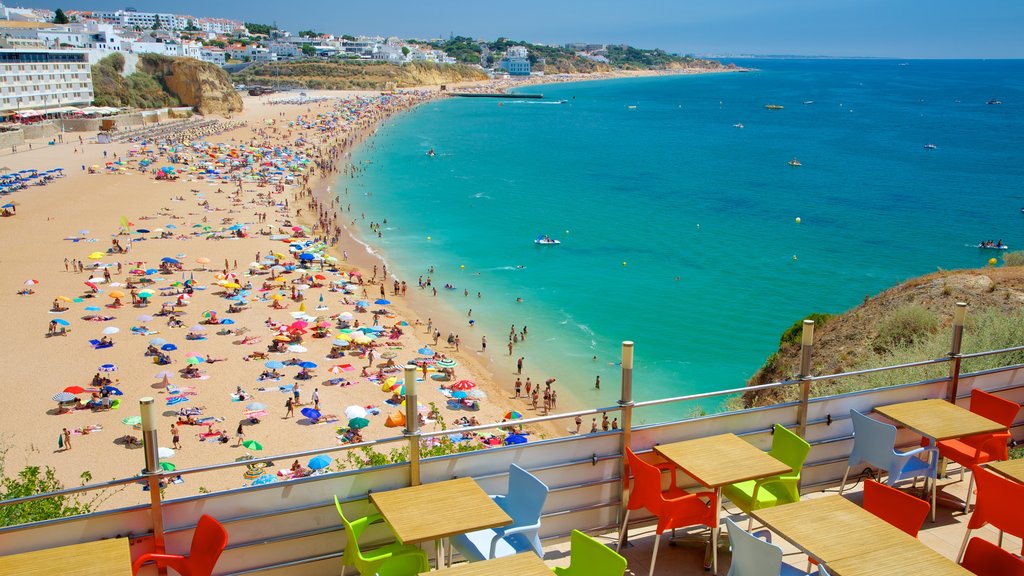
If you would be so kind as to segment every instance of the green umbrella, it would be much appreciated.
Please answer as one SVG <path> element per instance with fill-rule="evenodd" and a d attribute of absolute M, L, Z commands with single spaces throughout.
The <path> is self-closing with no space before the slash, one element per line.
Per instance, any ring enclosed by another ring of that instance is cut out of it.
<path fill-rule="evenodd" d="M 166 471 L 172 471 L 176 470 L 176 466 L 173 463 L 165 461 L 160 461 L 159 464 L 160 468 Z"/>
<path fill-rule="evenodd" d="M 186 364 L 192 365 L 196 365 L 205 362 L 205 360 L 198 357 L 190 357 L 186 359 Z"/>
<path fill-rule="evenodd" d="M 263 448 L 262 444 L 261 444 L 255 440 L 247 440 L 242 443 L 245 448 L 256 451 L 261 451 Z"/>
<path fill-rule="evenodd" d="M 129 426 L 136 426 L 141 425 L 141 416 L 130 416 L 122 419 L 122 423 Z"/>
<path fill-rule="evenodd" d="M 369 425 L 369 421 L 365 418 L 360 418 L 356 417 L 349 420 L 348 425 L 349 428 L 359 429 L 367 427 Z"/>

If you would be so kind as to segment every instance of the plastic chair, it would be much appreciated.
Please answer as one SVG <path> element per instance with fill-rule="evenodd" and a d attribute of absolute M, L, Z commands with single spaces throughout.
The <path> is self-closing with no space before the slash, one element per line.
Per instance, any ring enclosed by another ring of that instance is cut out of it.
<path fill-rule="evenodd" d="M 971 394 L 970 411 L 1003 425 L 1006 429 L 1000 432 L 970 436 L 957 439 L 939 441 L 937 445 L 940 456 L 961 464 L 960 478 L 963 479 L 964 468 L 969 468 L 992 461 L 1008 459 L 1008 446 L 1011 436 L 1008 430 L 1013 424 L 1020 407 L 1017 403 L 996 396 L 975 388 Z M 974 479 L 972 476 L 969 483 L 964 510 L 968 512 L 973 492 Z M 929 439 L 923 439 L 921 443 L 927 443 Z"/>
<path fill-rule="evenodd" d="M 967 570 L 978 576 L 1024 576 L 1024 561 L 998 546 L 980 538 L 976 537 L 970 539 L 961 564 Z"/>
<path fill-rule="evenodd" d="M 625 538 L 630 512 L 645 508 L 658 519 L 650 569 L 650 576 L 654 574 L 656 559 L 661 535 L 665 530 L 696 525 L 704 525 L 714 529 L 715 523 L 716 497 L 714 492 L 690 493 L 674 486 L 663 492 L 661 488 L 662 481 L 661 472 L 657 467 L 642 460 L 627 447 L 626 455 L 629 468 L 633 476 L 628 504 L 616 550 L 618 552 Z M 710 501 L 706 504 L 701 497 L 706 497 Z"/>
<path fill-rule="evenodd" d="M 383 561 L 376 571 L 376 576 L 416 576 L 423 571 L 422 563 L 422 559 L 416 555 L 408 554 L 400 554 L 389 558 Z"/>
<path fill-rule="evenodd" d="M 162 568 L 171 568 L 183 576 L 210 576 L 228 541 L 228 533 L 220 523 L 212 517 L 204 514 L 200 519 L 194 531 L 189 556 L 176 555 L 159 553 L 147 553 L 137 558 L 132 567 L 133 574 L 137 574 L 144 563 L 152 561 Z"/>
<path fill-rule="evenodd" d="M 863 508 L 897 528 L 916 538 L 924 521 L 927 517 L 931 507 L 928 502 L 881 483 L 868 479 L 864 485 Z"/>
<path fill-rule="evenodd" d="M 426 553 L 416 547 L 395 542 L 364 553 L 359 546 L 358 540 L 363 531 L 371 525 L 383 521 L 383 516 L 378 513 L 354 520 L 350 522 L 345 516 L 336 494 L 334 498 L 336 508 L 343 524 L 347 540 L 342 559 L 343 564 L 340 576 L 344 576 L 347 566 L 354 566 L 360 574 L 374 574 L 386 560 L 394 557 L 406 555 L 417 557 L 421 571 L 429 571 L 429 565 Z"/>
<path fill-rule="evenodd" d="M 895 426 L 870 418 L 851 408 L 850 414 L 854 430 L 854 446 L 848 461 L 848 465 L 838 494 L 843 494 L 850 469 L 864 461 L 887 472 L 886 484 L 893 486 L 904 479 L 914 479 L 915 486 L 917 477 L 922 476 L 926 477 L 926 487 L 931 480 L 931 498 L 932 520 L 935 520 L 934 512 L 937 487 L 936 479 L 938 458 L 938 450 L 933 447 L 921 447 L 905 452 L 896 451 L 895 446 L 897 430 Z M 919 455 L 927 455 L 927 461 L 918 458 Z"/>
<path fill-rule="evenodd" d="M 998 543 L 1002 547 L 1003 531 L 1020 538 L 1024 538 L 1024 516 L 1020 512 L 1020 503 L 1024 501 L 1024 485 L 1016 482 L 979 466 L 975 466 L 972 470 L 972 477 L 976 478 L 977 486 L 977 503 L 967 525 L 967 530 L 958 557 L 962 560 L 972 530 L 991 524 L 1000 531 Z"/>
<path fill-rule="evenodd" d="M 512 464 L 509 469 L 509 488 L 507 496 L 491 496 L 495 503 L 505 511 L 512 519 L 512 523 L 508 526 L 457 535 L 450 538 L 451 549 L 456 549 L 470 562 L 507 556 L 531 550 L 539 556 L 544 557 L 539 534 L 541 513 L 549 492 L 548 487 L 536 477 L 517 465 Z"/>
<path fill-rule="evenodd" d="M 806 573 L 783 562 L 783 550 L 779 547 L 756 536 L 744 530 L 731 519 L 726 518 L 725 522 L 727 526 L 732 552 L 730 567 L 727 576 L 806 576 Z"/>
<path fill-rule="evenodd" d="M 792 468 L 791 472 L 775 476 L 728 485 L 722 488 L 722 494 L 748 515 L 753 510 L 767 508 L 782 504 L 796 502 L 800 500 L 799 485 L 801 470 L 810 448 L 807 442 L 781 425 L 775 424 L 772 445 L 769 454 Z M 748 523 L 748 528 L 752 526 L 753 518 Z"/>
<path fill-rule="evenodd" d="M 623 576 L 627 566 L 627 560 L 623 557 L 600 542 L 592 538 L 584 533 L 574 529 L 571 534 L 570 565 L 566 567 L 556 567 L 552 569 L 557 576 Z"/>

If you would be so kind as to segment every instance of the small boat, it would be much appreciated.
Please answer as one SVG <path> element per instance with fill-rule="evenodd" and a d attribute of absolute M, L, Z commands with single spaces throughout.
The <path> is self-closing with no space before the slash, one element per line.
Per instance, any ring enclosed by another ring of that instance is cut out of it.
<path fill-rule="evenodd" d="M 540 235 L 533 241 L 537 245 L 555 245 L 560 244 L 560 241 L 556 239 L 552 239 L 549 235 Z"/>
<path fill-rule="evenodd" d="M 768 110 L 780 110 L 784 109 L 784 106 L 775 104 L 768 104 L 764 107 Z"/>
<path fill-rule="evenodd" d="M 798 161 L 796 157 L 795 157 L 790 161 L 787 163 L 791 166 L 796 167 L 802 166 L 802 164 Z"/>
<path fill-rule="evenodd" d="M 1000 241 L 995 243 L 991 242 L 985 242 L 977 245 L 974 247 L 981 249 L 1006 250 L 1010 249 L 1008 245 L 1004 244 Z"/>
<path fill-rule="evenodd" d="M 814 101 L 813 100 L 803 101 L 804 106 L 805 105 L 809 105 L 814 103 Z"/>
<path fill-rule="evenodd" d="M 426 155 L 432 157 L 433 157 L 436 155 L 434 149 L 432 148 L 426 152 Z"/>
<path fill-rule="evenodd" d="M 934 144 L 925 144 L 924 147 L 925 149 L 929 149 L 933 150 L 937 148 L 938 147 Z"/>
<path fill-rule="evenodd" d="M 638 108 L 634 105 L 630 105 L 626 107 L 631 110 Z"/>
<path fill-rule="evenodd" d="M 741 123 L 736 123 L 738 124 L 734 124 L 733 127 L 740 128 L 740 129 L 744 128 L 744 125 Z"/>
<path fill-rule="evenodd" d="M 988 106 L 989 105 L 998 105 L 1002 104 L 1002 102 L 996 99 L 991 99 L 987 101 Z"/>

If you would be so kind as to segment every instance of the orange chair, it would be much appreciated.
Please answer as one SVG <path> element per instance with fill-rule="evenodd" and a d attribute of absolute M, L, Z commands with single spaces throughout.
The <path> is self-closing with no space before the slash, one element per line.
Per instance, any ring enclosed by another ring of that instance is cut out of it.
<path fill-rule="evenodd" d="M 970 436 L 957 439 L 939 441 L 937 445 L 940 456 L 961 464 L 961 481 L 964 468 L 970 468 L 991 461 L 1008 459 L 1008 446 L 1011 436 L 1008 430 L 1013 424 L 1020 407 L 1017 403 L 974 388 L 971 395 L 970 411 L 1003 425 L 1006 429 L 1000 432 Z M 964 510 L 968 512 L 973 492 L 974 479 L 972 476 L 969 483 Z M 924 439 L 921 444 L 926 444 L 928 440 Z"/>
<path fill-rule="evenodd" d="M 715 524 L 715 514 L 717 503 L 714 492 L 690 493 L 672 484 L 667 491 L 662 491 L 662 475 L 658 467 L 644 461 L 626 447 L 627 464 L 633 478 L 630 490 L 630 494 L 617 548 L 618 553 L 625 538 L 630 512 L 634 510 L 646 509 L 658 519 L 650 569 L 650 576 L 654 574 L 657 553 L 661 535 L 666 530 L 696 525 L 703 525 L 713 528 Z M 705 502 L 702 497 L 710 501 Z"/>
<path fill-rule="evenodd" d="M 1016 482 L 979 466 L 975 466 L 972 470 L 972 475 L 977 481 L 977 503 L 968 523 L 966 533 L 957 559 L 962 559 L 969 540 L 971 531 L 991 524 L 1000 531 L 998 543 L 1002 547 L 1003 533 L 1007 532 L 1019 538 L 1024 538 L 1024 516 L 1020 512 L 1020 503 L 1024 501 L 1024 485 Z"/>
<path fill-rule="evenodd" d="M 132 564 L 133 574 L 137 574 L 142 565 L 149 561 L 154 561 L 158 567 L 169 567 L 176 571 L 183 576 L 210 576 L 220 556 L 227 545 L 228 533 L 220 523 L 212 517 L 204 514 L 200 519 L 194 532 L 189 556 L 154 553 L 145 553 Z"/>
<path fill-rule="evenodd" d="M 916 537 L 931 508 L 929 503 L 899 490 L 869 479 L 864 484 L 863 508 L 869 512 L 910 535 Z"/>
<path fill-rule="evenodd" d="M 969 571 L 978 576 L 1024 576 L 1024 561 L 1011 553 L 981 538 L 976 537 L 971 539 L 968 545 L 961 565 Z"/>

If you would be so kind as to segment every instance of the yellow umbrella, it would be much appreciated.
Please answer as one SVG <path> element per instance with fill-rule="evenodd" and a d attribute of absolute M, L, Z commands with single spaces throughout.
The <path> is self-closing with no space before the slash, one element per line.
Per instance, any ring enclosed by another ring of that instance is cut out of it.
<path fill-rule="evenodd" d="M 290 342 L 291 338 L 287 336 L 283 335 L 279 335 L 274 337 L 274 340 L 284 342 Z"/>
<path fill-rule="evenodd" d="M 365 335 L 360 335 L 362 336 L 357 336 L 353 341 L 358 344 L 367 344 L 371 342 L 373 340 Z"/>
<path fill-rule="evenodd" d="M 397 382 L 397 377 L 388 377 L 384 382 L 381 387 L 381 391 L 386 392 L 390 392 L 392 388 Z"/>
<path fill-rule="evenodd" d="M 274 300 L 281 300 L 285 297 L 279 294 L 275 294 L 270 297 Z"/>
<path fill-rule="evenodd" d="M 347 342 L 351 342 L 353 340 L 352 336 L 346 333 L 342 333 L 337 335 L 337 339 L 342 340 Z"/>
<path fill-rule="evenodd" d="M 225 283 L 221 285 L 229 289 L 237 289 L 242 287 L 239 284 L 231 282 L 225 282 Z"/>
<path fill-rule="evenodd" d="M 200 264 L 206 264 L 210 263 L 210 259 L 206 257 L 201 257 L 196 259 L 196 262 Z"/>
<path fill-rule="evenodd" d="M 107 295 L 112 298 L 122 298 L 126 295 L 123 292 L 114 290 Z"/>
<path fill-rule="evenodd" d="M 91 259 L 96 260 L 101 259 L 106 255 L 102 252 L 94 252 L 90 254 L 89 253 L 88 258 Z"/>
<path fill-rule="evenodd" d="M 74 301 L 70 298 L 65 296 L 58 296 L 57 299 L 66 302 L 72 302 Z"/>

